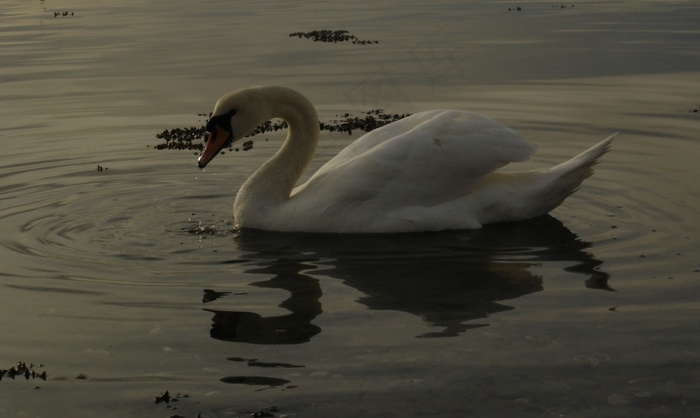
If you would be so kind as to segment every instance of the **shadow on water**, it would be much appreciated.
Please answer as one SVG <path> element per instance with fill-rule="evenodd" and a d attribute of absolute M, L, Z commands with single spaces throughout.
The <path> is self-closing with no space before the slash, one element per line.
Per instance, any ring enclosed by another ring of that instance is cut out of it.
<path fill-rule="evenodd" d="M 318 276 L 325 276 L 336 279 L 364 294 L 358 301 L 371 309 L 402 311 L 418 316 L 433 328 L 442 329 L 417 337 L 438 337 L 455 336 L 470 329 L 489 325 L 480 321 L 492 314 L 514 309 L 503 301 L 543 290 L 542 277 L 532 273 L 531 268 L 551 261 L 571 264 L 563 270 L 582 274 L 586 287 L 609 290 L 608 275 L 597 268 L 603 263 L 584 251 L 592 244 L 582 241 L 554 217 L 547 216 L 525 222 L 494 225 L 473 231 L 388 235 L 325 235 L 240 231 L 235 237 L 235 246 L 243 255 L 227 263 L 245 264 L 245 273 L 264 275 L 271 278 L 249 284 L 260 288 L 283 289 L 291 296 L 279 305 L 291 313 L 265 317 L 253 312 L 206 309 L 214 314 L 211 338 L 227 341 L 260 344 L 298 344 L 308 342 L 322 330 L 312 322 L 323 312 L 321 302 L 322 292 Z M 204 301 L 209 302 L 226 295 L 207 289 Z"/>

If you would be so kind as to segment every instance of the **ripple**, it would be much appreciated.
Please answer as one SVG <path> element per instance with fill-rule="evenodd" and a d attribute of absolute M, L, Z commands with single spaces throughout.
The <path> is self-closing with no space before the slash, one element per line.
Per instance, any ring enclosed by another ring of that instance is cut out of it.
<path fill-rule="evenodd" d="M 201 220 L 191 211 L 197 200 L 192 198 L 192 191 L 183 190 L 183 184 L 193 183 L 192 175 L 167 176 L 163 166 L 145 166 L 142 160 L 130 161 L 119 169 L 110 170 L 109 174 L 85 171 L 83 164 L 65 162 L 55 165 L 52 160 L 38 160 L 23 166 L 22 170 L 15 170 L 9 177 L 15 181 L 14 185 L 5 187 L 5 195 L 10 203 L 0 213 L 4 233 L 0 241 L 0 258 L 8 268 L 6 275 L 24 276 L 29 272 L 41 271 L 43 277 L 78 277 L 82 280 L 111 280 L 124 283 L 124 271 L 152 270 L 154 262 L 177 264 L 184 249 L 197 252 L 203 248 L 202 239 L 230 235 L 230 220 Z M 146 275 L 133 275 L 133 282 L 153 280 Z M 223 219 L 229 211 L 210 204 Z M 231 203 L 222 199 L 221 204 Z M 31 174 L 34 178 L 24 179 Z"/>
<path fill-rule="evenodd" d="M 3 228 L 0 257 L 9 268 L 5 275 L 25 276 L 30 272 L 41 272 L 42 276 L 123 283 L 157 284 L 159 279 L 150 271 L 179 272 L 183 265 L 238 262 L 236 253 L 248 258 L 251 243 L 274 254 L 278 244 L 301 245 L 323 242 L 337 251 L 328 256 L 393 258 L 400 260 L 409 257 L 438 259 L 451 251 L 485 257 L 504 262 L 557 259 L 556 250 L 550 245 L 538 245 L 536 240 L 520 241 L 510 233 L 508 241 L 490 239 L 487 233 L 463 232 L 457 240 L 433 240 L 420 235 L 407 240 L 413 247 L 381 240 L 359 240 L 354 237 L 343 237 L 343 248 L 337 248 L 337 241 L 311 235 L 290 241 L 261 233 L 238 237 L 229 214 L 234 193 L 222 193 L 217 190 L 233 190 L 239 180 L 226 179 L 213 173 L 201 174 L 194 170 L 173 170 L 172 162 L 156 160 L 149 155 L 137 159 L 125 157 L 105 163 L 109 170 L 98 173 L 87 156 L 65 161 L 48 156 L 2 168 L 2 173 L 11 181 L 3 189 L 9 203 L 0 213 Z M 650 274 L 659 275 L 673 263 L 677 263 L 692 242 L 697 241 L 697 226 L 687 221 L 696 218 L 693 208 L 698 206 L 698 198 L 676 181 L 674 171 L 654 171 L 654 167 L 627 163 L 629 157 L 616 147 L 584 186 L 552 214 L 572 232 L 588 243 L 598 257 L 616 263 L 616 270 L 634 269 L 641 263 L 655 264 Z M 252 154 L 245 162 L 247 170 L 259 164 L 266 155 Z M 651 155 L 657 145 L 638 144 L 637 155 Z M 180 156 L 177 164 L 192 166 L 191 156 Z M 124 271 L 145 273 L 124 277 Z M 693 260 L 683 259 L 691 272 Z M 343 144 L 330 142 L 329 148 L 339 147 Z M 235 257 L 221 255 L 220 250 Z M 310 245 L 310 252 L 319 247 Z"/>
<path fill-rule="evenodd" d="M 637 270 L 642 266 L 644 272 L 652 276 L 664 275 L 668 271 L 678 271 L 679 265 L 686 264 L 685 271 L 690 272 L 697 263 L 689 257 L 685 257 L 692 245 L 699 240 L 697 216 L 694 209 L 700 205 L 700 200 L 683 184 L 678 182 L 676 173 L 642 165 L 633 167 L 612 161 L 605 164 L 596 175 L 589 179 L 581 190 L 554 212 L 571 228 L 594 244 L 596 255 L 615 263 L 618 271 Z M 615 159 L 614 152 L 610 157 Z"/>

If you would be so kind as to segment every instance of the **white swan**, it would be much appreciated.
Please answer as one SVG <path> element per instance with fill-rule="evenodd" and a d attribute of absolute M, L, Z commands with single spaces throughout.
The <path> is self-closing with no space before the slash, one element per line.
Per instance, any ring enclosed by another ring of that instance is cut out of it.
<path fill-rule="evenodd" d="M 511 129 L 491 119 L 457 110 L 435 110 L 418 113 L 368 133 L 352 143 L 324 165 L 305 184 L 295 185 L 313 157 L 319 139 L 319 124 L 316 111 L 308 99 L 294 90 L 276 86 L 258 86 L 229 93 L 219 100 L 207 125 L 207 145 L 197 161 L 202 169 L 224 148 L 250 134 L 258 125 L 274 118 L 281 118 L 289 124 L 288 136 L 278 152 L 260 167 L 241 187 L 235 199 L 233 213 L 237 227 L 278 231 L 341 233 L 376 233 L 474 229 L 488 223 L 523 220 L 546 214 L 576 190 L 584 179 L 592 174 L 592 167 L 609 148 L 614 135 L 568 161 L 547 169 L 505 173 L 494 171 L 508 163 L 527 160 L 537 148 Z"/>

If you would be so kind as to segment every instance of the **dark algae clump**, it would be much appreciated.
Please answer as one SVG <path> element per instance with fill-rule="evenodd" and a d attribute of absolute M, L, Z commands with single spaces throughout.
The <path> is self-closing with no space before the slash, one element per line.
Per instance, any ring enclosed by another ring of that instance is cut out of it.
<path fill-rule="evenodd" d="M 340 115 L 336 115 L 337 119 L 326 123 L 320 122 L 320 129 L 332 132 L 346 132 L 351 135 L 353 130 L 358 130 L 368 132 L 393 122 L 404 118 L 411 115 L 410 113 L 400 114 L 388 114 L 382 109 L 375 109 L 358 116 L 347 113 Z"/>
<path fill-rule="evenodd" d="M 15 365 L 7 369 L 0 369 L 0 382 L 5 378 L 9 378 L 14 380 L 17 377 L 23 377 L 27 380 L 37 378 L 45 381 L 47 376 L 46 371 L 40 371 L 35 370 L 35 366 L 31 362 L 28 366 L 25 362 L 20 361 Z M 43 365 L 38 365 L 39 368 L 43 367 Z"/>
<path fill-rule="evenodd" d="M 380 42 L 376 40 L 362 40 L 351 34 L 346 30 L 316 30 L 308 32 L 300 32 L 290 33 L 288 37 L 297 37 L 301 39 L 309 39 L 315 42 L 335 43 L 344 42 L 349 42 L 360 45 L 378 44 Z"/>
<path fill-rule="evenodd" d="M 381 109 L 375 109 L 367 112 L 363 115 L 357 116 L 347 113 L 343 115 L 336 115 L 336 120 L 320 123 L 320 129 L 332 132 L 346 132 L 351 135 L 353 130 L 359 130 L 367 132 L 409 115 L 410 114 L 387 114 Z M 166 129 L 155 136 L 164 141 L 153 147 L 159 150 L 166 149 L 203 151 L 206 138 L 205 126 L 195 126 Z M 377 40 L 361 40 L 346 30 L 314 30 L 309 32 L 298 32 L 290 33 L 288 37 L 297 37 L 301 39 L 309 39 L 315 42 L 337 43 L 344 42 L 361 45 L 378 44 Z M 273 132 L 287 128 L 285 121 L 269 121 L 257 127 L 250 137 L 268 132 Z M 252 149 L 253 140 L 242 142 L 241 148 L 245 151 Z M 197 116 L 211 117 L 211 114 L 202 113 Z M 239 151 L 239 148 L 233 148 L 228 151 Z"/>
<path fill-rule="evenodd" d="M 195 127 L 166 129 L 160 133 L 156 134 L 156 138 L 164 140 L 164 142 L 155 146 L 156 149 L 194 150 L 201 151 L 204 149 L 204 144 L 198 140 L 204 137 L 206 132 L 204 126 L 199 127 Z"/>
<path fill-rule="evenodd" d="M 352 135 L 352 131 L 358 131 L 368 132 L 410 115 L 410 113 L 400 114 L 388 114 L 382 109 L 374 109 L 359 115 L 347 113 L 335 116 L 336 119 L 319 123 L 320 131 L 343 132 Z M 203 151 L 206 132 L 205 125 L 198 127 L 190 127 L 166 129 L 156 135 L 155 137 L 164 141 L 154 146 L 155 149 L 193 150 L 199 152 Z M 279 131 L 287 128 L 285 121 L 269 121 L 257 127 L 250 137 L 266 133 Z M 241 144 L 242 151 L 247 151 L 253 148 L 253 140 L 248 140 Z M 230 150 L 239 151 L 238 147 Z M 205 113 L 198 116 L 206 116 Z"/>

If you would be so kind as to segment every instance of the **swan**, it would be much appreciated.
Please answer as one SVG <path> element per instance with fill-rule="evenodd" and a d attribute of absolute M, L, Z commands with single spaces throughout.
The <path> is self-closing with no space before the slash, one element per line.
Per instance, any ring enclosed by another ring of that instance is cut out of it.
<path fill-rule="evenodd" d="M 458 110 L 433 110 L 417 113 L 372 131 L 353 142 L 324 165 L 303 184 L 296 184 L 314 156 L 320 134 L 318 116 L 312 103 L 297 91 L 282 86 L 256 86 L 228 93 L 219 99 L 206 126 L 206 147 L 197 159 L 201 170 L 224 148 L 252 133 L 257 126 L 274 118 L 281 118 L 288 123 L 288 134 L 280 149 L 244 182 L 235 198 L 233 212 L 236 228 L 291 232 L 337 233 L 384 233 L 476 229 L 489 223 L 525 220 L 546 214 L 577 190 L 583 180 L 592 174 L 592 168 L 611 145 L 614 134 L 568 161 L 550 168 L 515 172 L 495 171 L 509 163 L 527 160 L 535 151 L 536 146 L 511 129 L 489 118 Z"/>

